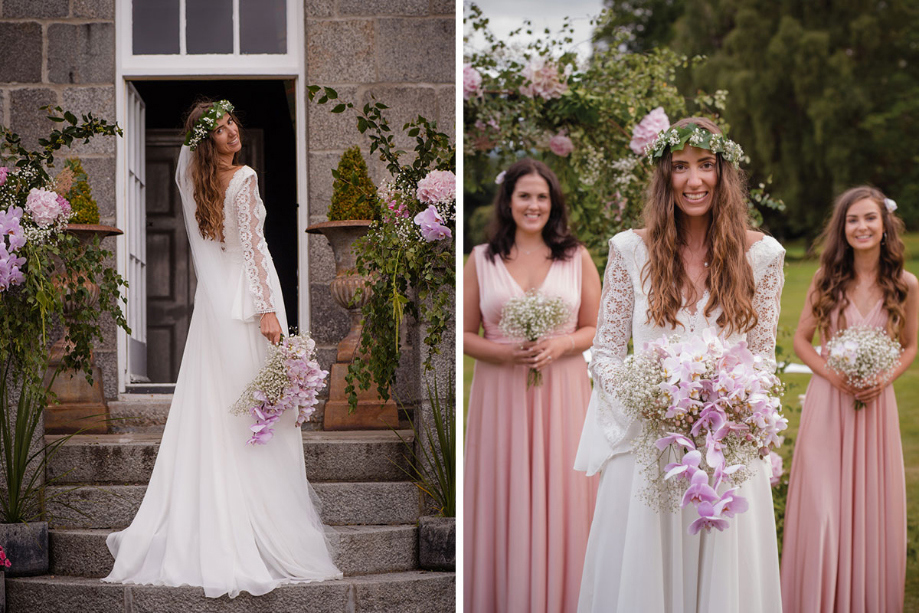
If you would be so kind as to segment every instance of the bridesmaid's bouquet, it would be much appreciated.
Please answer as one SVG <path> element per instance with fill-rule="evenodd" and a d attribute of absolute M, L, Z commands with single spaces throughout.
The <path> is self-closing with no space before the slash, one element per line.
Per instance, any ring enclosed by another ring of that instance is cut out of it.
<path fill-rule="evenodd" d="M 853 326 L 838 332 L 826 345 L 827 364 L 832 370 L 845 377 L 850 386 L 862 389 L 885 383 L 889 379 L 890 373 L 900 364 L 900 356 L 903 350 L 899 342 L 893 339 L 881 328 L 865 326 Z M 856 399 L 854 407 L 857 411 L 865 407 L 864 402 Z"/>
<path fill-rule="evenodd" d="M 729 526 L 728 519 L 749 509 L 747 501 L 736 493 L 739 485 L 753 475 L 755 464 L 782 444 L 781 431 L 787 428 L 787 421 L 780 412 L 783 387 L 779 379 L 766 368 L 762 357 L 753 355 L 744 342 L 730 343 L 713 329 L 704 329 L 701 334 L 685 342 L 665 337 L 645 345 L 644 350 L 626 358 L 612 383 L 613 392 L 628 414 L 642 423 L 642 433 L 635 441 L 633 449 L 642 465 L 649 484 L 642 496 L 653 509 L 672 511 L 693 504 L 700 517 L 688 527 L 691 535 L 714 527 L 722 531 Z M 664 460 L 672 460 L 661 468 Z"/>
<path fill-rule="evenodd" d="M 283 338 L 279 345 L 272 345 L 266 364 L 247 387 L 230 411 L 238 415 L 250 414 L 256 421 L 250 429 L 253 433 L 247 444 L 266 444 L 273 436 L 273 426 L 286 410 L 297 411 L 298 417 L 295 425 L 299 428 L 315 412 L 317 393 L 324 388 L 328 372 L 321 369 L 315 357 L 315 343 L 306 332 Z"/>
<path fill-rule="evenodd" d="M 536 289 L 531 289 L 521 296 L 508 300 L 503 307 L 499 327 L 502 333 L 510 339 L 534 342 L 544 337 L 564 324 L 570 318 L 571 310 L 567 302 L 561 297 L 550 297 Z M 532 368 L 528 372 L 527 387 L 542 385 L 542 373 Z"/>

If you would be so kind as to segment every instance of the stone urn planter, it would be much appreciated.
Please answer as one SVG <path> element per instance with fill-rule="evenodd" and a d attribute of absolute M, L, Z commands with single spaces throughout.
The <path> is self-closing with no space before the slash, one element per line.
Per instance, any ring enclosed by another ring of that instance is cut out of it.
<path fill-rule="evenodd" d="M 101 369 L 96 365 L 91 355 L 91 362 L 93 382 L 91 386 L 82 372 L 62 371 L 58 375 L 50 389 L 57 395 L 57 403 L 45 408 L 45 434 L 60 434 L 73 433 L 81 430 L 87 433 L 108 433 L 108 409 L 103 390 Z M 77 236 L 83 245 L 88 245 L 97 237 L 101 239 L 109 236 L 122 234 L 122 230 L 111 226 L 95 224 L 69 224 L 66 231 Z M 51 376 L 57 369 L 68 348 L 64 339 L 66 335 L 68 305 L 65 301 L 64 335 L 52 346 L 48 370 L 45 377 L 46 385 L 50 380 Z M 100 293 L 100 288 L 94 283 L 87 281 L 83 286 L 89 293 L 93 302 L 97 301 Z M 59 265 L 57 284 L 64 283 L 64 265 Z"/>
<path fill-rule="evenodd" d="M 455 571 L 456 561 L 456 521 L 454 517 L 429 516 L 421 516 L 419 520 L 418 540 L 419 562 L 420 569 L 439 571 Z"/>
<path fill-rule="evenodd" d="M 330 284 L 330 291 L 335 302 L 349 313 L 351 324 L 348 334 L 339 342 L 336 362 L 332 365 L 330 375 L 329 396 L 324 413 L 324 430 L 389 429 L 398 427 L 398 408 L 392 400 L 383 402 L 372 385 L 370 390 L 359 392 L 357 408 L 351 413 L 345 388 L 348 365 L 352 362 L 360 342 L 361 327 L 361 308 L 368 298 L 366 292 L 360 302 L 352 303 L 357 290 L 366 285 L 367 278 L 355 274 L 355 254 L 353 248 L 354 241 L 366 234 L 372 222 L 368 220 L 343 220 L 321 222 L 306 229 L 307 233 L 321 234 L 326 237 L 334 253 L 337 274 Z"/>
<path fill-rule="evenodd" d="M 9 577 L 44 575 L 48 573 L 49 565 L 49 543 L 48 524 L 44 522 L 32 522 L 28 523 L 0 523 L 0 543 L 12 565 L 4 571 Z"/>

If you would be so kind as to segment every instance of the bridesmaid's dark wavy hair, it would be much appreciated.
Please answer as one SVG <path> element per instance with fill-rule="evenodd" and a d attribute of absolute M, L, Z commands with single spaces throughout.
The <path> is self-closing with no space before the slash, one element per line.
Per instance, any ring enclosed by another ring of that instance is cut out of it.
<path fill-rule="evenodd" d="M 550 247 L 552 260 L 567 260 L 573 255 L 580 243 L 571 233 L 568 225 L 567 210 L 563 193 L 555 173 L 546 164 L 530 158 L 525 158 L 516 162 L 506 169 L 504 179 L 499 187 L 494 206 L 494 214 L 488 229 L 488 248 L 485 254 L 491 262 L 497 254 L 504 260 L 508 258 L 515 243 L 516 225 L 511 210 L 511 199 L 517 182 L 521 177 L 533 174 L 541 176 L 548 184 L 551 204 L 549 218 L 542 231 L 543 240 Z"/>

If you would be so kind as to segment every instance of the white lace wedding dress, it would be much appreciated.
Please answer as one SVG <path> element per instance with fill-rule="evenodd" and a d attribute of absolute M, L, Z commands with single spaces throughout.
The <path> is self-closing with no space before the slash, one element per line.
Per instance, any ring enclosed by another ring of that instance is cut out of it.
<path fill-rule="evenodd" d="M 228 411 L 264 363 L 269 343 L 260 333 L 258 313 L 275 312 L 284 331 L 288 329 L 279 281 L 263 234 L 265 208 L 258 194 L 256 173 L 249 167 L 240 168 L 229 183 L 224 200 L 224 243 L 203 239 L 197 227 L 192 187 L 187 173 L 191 152 L 183 146 L 176 174 L 198 281 L 194 309 L 175 392 L 155 465 L 143 502 L 130 527 L 107 537 L 107 543 L 116 563 L 106 582 L 203 587 L 206 596 L 263 594 L 283 583 L 301 583 L 342 577 L 331 558 L 305 471 L 301 429 L 294 426 L 296 415 L 288 411 L 274 427 L 274 436 L 266 445 L 247 445 L 252 418 L 233 415 Z"/>
<path fill-rule="evenodd" d="M 630 449 L 641 425 L 628 419 L 611 393 L 611 374 L 626 356 L 630 336 L 636 349 L 664 335 L 678 333 L 685 338 L 715 324 L 720 308 L 707 321 L 704 314 L 707 292 L 692 312 L 684 308 L 677 317 L 686 329 L 666 330 L 647 321 L 648 297 L 642 288 L 641 273 L 649 254 L 642 238 L 631 230 L 612 237 L 591 366 L 594 388 L 574 468 L 590 475 L 601 472 L 597 504 L 589 539 L 579 601 L 579 612 L 704 613 L 768 613 L 781 611 L 780 581 L 769 465 L 763 460 L 756 475 L 741 486 L 738 493 L 749 501 L 749 511 L 736 516 L 727 530 L 689 535 L 686 528 L 698 516 L 692 505 L 677 513 L 655 511 L 639 495 L 647 483 Z M 764 357 L 770 368 L 775 367 L 775 338 L 783 279 L 784 250 L 776 240 L 765 236 L 748 250 L 747 259 L 753 269 L 756 287 L 753 305 L 760 321 L 745 337 L 752 352 Z M 732 341 L 744 338 L 734 334 Z"/>

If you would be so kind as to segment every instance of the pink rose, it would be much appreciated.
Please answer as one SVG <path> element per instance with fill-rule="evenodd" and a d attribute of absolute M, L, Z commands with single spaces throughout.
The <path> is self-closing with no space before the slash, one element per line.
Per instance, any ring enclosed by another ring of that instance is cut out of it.
<path fill-rule="evenodd" d="M 519 89 L 524 96 L 533 97 L 540 96 L 546 99 L 558 98 L 568 90 L 567 79 L 572 69 L 568 65 L 561 74 L 558 65 L 551 61 L 547 61 L 543 56 L 537 56 L 531 60 L 523 70 L 522 75 L 527 82 Z"/>
<path fill-rule="evenodd" d="M 648 147 L 655 142 L 659 133 L 665 130 L 669 127 L 670 123 L 668 118 L 662 107 L 657 107 L 645 116 L 633 130 L 633 136 L 629 146 L 632 151 L 637 155 L 644 155 Z"/>
<path fill-rule="evenodd" d="M 477 96 L 481 96 L 482 92 L 481 86 L 482 82 L 482 76 L 478 71 L 469 64 L 465 64 L 463 70 L 463 90 L 464 100 L 467 100 L 472 97 Z"/>
<path fill-rule="evenodd" d="M 417 214 L 414 218 L 414 223 L 419 226 L 419 229 L 425 241 L 430 242 L 451 238 L 452 234 L 448 227 L 443 225 L 444 220 L 433 205 L 429 205 L 425 210 Z"/>
<path fill-rule="evenodd" d="M 444 203 L 448 203 L 455 200 L 456 190 L 456 178 L 453 172 L 435 170 L 428 173 L 424 178 L 419 181 L 416 195 L 420 202 L 427 204 Z"/>
<path fill-rule="evenodd" d="M 55 222 L 62 214 L 63 210 L 58 200 L 58 194 L 49 190 L 37 188 L 33 188 L 27 197 L 26 202 L 26 208 L 31 218 L 38 226 L 43 228 L 48 226 Z"/>
<path fill-rule="evenodd" d="M 562 131 L 551 138 L 549 142 L 549 147 L 552 152 L 561 157 L 566 157 L 573 151 L 574 147 L 573 143 L 570 138 L 566 135 L 565 131 Z"/>

